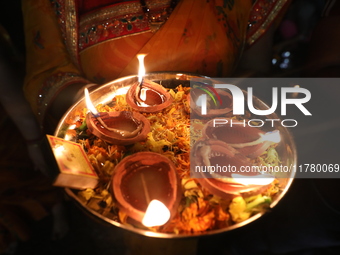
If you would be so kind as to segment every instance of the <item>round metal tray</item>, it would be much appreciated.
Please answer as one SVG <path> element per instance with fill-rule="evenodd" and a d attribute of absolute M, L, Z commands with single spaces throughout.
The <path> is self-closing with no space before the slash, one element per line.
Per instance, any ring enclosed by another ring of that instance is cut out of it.
<path fill-rule="evenodd" d="M 80 205 L 80 207 L 87 211 L 92 215 L 110 224 L 114 227 L 121 228 L 146 236 L 161 238 L 178 238 L 191 237 L 216 234 L 243 227 L 259 218 L 266 213 L 265 211 L 259 212 L 243 222 L 239 223 L 220 229 L 208 231 L 202 234 L 171 234 L 154 232 L 136 228 L 128 225 L 125 225 L 106 217 L 88 207 L 80 200 L 72 189 L 65 188 L 66 193 L 70 196 L 70 198 Z M 94 105 L 101 104 L 108 104 L 116 94 L 125 94 L 129 87 L 138 80 L 137 76 L 128 76 L 113 81 L 103 85 L 90 93 L 92 101 Z M 281 135 L 281 141 L 276 148 L 279 154 L 282 165 L 292 166 L 296 166 L 297 158 L 295 145 L 292 137 L 289 131 L 285 128 L 274 122 L 275 128 L 279 130 Z M 168 88 L 174 88 L 179 85 L 190 86 L 190 79 L 195 78 L 203 78 L 203 77 L 191 74 L 168 72 L 161 72 L 159 73 L 152 73 L 146 74 L 145 78 L 156 82 Z M 67 125 L 77 118 L 77 112 L 82 111 L 86 106 L 84 97 L 82 98 L 65 113 L 55 131 L 55 136 L 74 141 L 76 137 L 71 137 L 65 134 L 65 130 L 75 128 L 71 125 Z M 278 179 L 282 190 L 272 201 L 270 208 L 275 207 L 289 189 L 295 175 L 295 172 L 287 172 Z M 253 100 L 255 108 L 264 109 L 270 108 L 265 103 L 255 96 Z M 273 114 L 263 117 L 269 119 L 280 119 L 274 112 Z"/>

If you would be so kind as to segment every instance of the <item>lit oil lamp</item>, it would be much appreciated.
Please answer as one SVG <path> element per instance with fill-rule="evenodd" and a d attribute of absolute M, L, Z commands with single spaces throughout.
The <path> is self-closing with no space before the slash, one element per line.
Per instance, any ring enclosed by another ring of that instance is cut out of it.
<path fill-rule="evenodd" d="M 95 108 L 91 102 L 87 89 L 85 89 L 85 98 L 87 107 L 90 111 L 86 117 L 86 123 L 88 128 L 90 132 L 99 138 L 107 142 L 112 144 L 123 145 L 127 145 L 142 141 L 146 139 L 147 135 L 150 131 L 150 126 L 149 122 L 142 114 L 135 112 L 126 111 L 108 112 L 98 112 Z"/>
<path fill-rule="evenodd" d="M 274 177 L 268 174 L 264 175 L 259 171 L 243 171 L 243 169 L 251 169 L 251 164 L 247 157 L 231 146 L 222 141 L 214 139 L 203 139 L 196 142 L 192 148 L 191 159 L 191 173 L 201 184 L 205 188 L 212 193 L 223 198 L 230 198 L 242 195 L 254 195 L 263 191 L 274 179 Z"/>
<path fill-rule="evenodd" d="M 270 145 L 274 143 L 278 143 L 280 140 L 280 134 L 278 130 L 266 133 L 258 128 L 251 126 L 244 126 L 243 122 L 234 120 L 232 125 L 226 124 L 231 122 L 231 120 L 227 118 L 218 118 L 210 121 L 204 126 L 203 131 L 203 136 L 208 138 L 215 139 L 222 141 L 234 148 L 247 157 L 254 158 L 260 155 L 267 150 Z"/>
<path fill-rule="evenodd" d="M 159 225 L 163 225 L 169 218 L 175 214 L 181 198 L 180 188 L 180 184 L 175 165 L 167 158 L 159 154 L 151 152 L 139 152 L 125 158 L 116 166 L 113 177 L 112 186 L 113 193 L 119 205 L 120 210 L 124 211 L 129 217 L 149 227 Z M 150 224 L 150 219 L 154 218 Z"/>
<path fill-rule="evenodd" d="M 156 83 L 146 79 L 144 79 L 145 72 L 144 61 L 145 55 L 141 54 L 137 56 L 139 61 L 139 65 L 138 82 L 132 85 L 128 91 L 126 95 L 126 102 L 134 109 L 141 112 L 156 112 L 161 110 L 169 106 L 173 101 L 173 99 L 169 92 L 162 86 Z"/>

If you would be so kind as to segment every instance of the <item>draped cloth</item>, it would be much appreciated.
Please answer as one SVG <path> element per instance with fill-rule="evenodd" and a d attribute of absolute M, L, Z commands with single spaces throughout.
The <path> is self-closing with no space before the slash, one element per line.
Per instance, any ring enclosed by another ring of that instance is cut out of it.
<path fill-rule="evenodd" d="M 138 65 L 136 54 L 141 53 L 148 54 L 145 63 L 147 72 L 162 71 L 174 71 L 195 73 L 212 77 L 223 77 L 231 75 L 245 47 L 255 42 L 277 18 L 287 5 L 289 0 L 257 1 L 252 10 L 253 1 L 249 0 L 242 1 L 224 0 L 183 0 L 179 1 L 166 22 L 156 31 L 151 31 L 148 21 L 148 17 L 142 10 L 140 1 L 109 1 L 105 0 L 95 1 L 99 4 L 81 11 L 80 7 L 90 1 L 64 0 L 23 0 L 23 8 L 27 53 L 27 73 L 24 87 L 27 98 L 40 121 L 45 118 L 50 104 L 61 90 L 74 84 L 86 84 L 91 83 L 102 84 L 120 77 L 137 73 Z M 151 11 L 156 11 L 169 6 L 171 1 L 167 0 L 146 1 Z"/>
<path fill-rule="evenodd" d="M 106 77 L 110 79 L 137 73 L 138 65 L 136 57 L 136 53 L 144 53 L 148 54 L 145 60 L 145 66 L 149 72 L 160 71 L 175 71 L 199 73 L 204 75 L 215 76 L 227 75 L 231 73 L 233 66 L 244 44 L 245 35 L 249 13 L 251 6 L 250 1 L 237 1 L 231 10 L 218 5 L 215 1 L 187 0 L 179 3 L 165 24 L 155 33 L 148 32 L 145 34 L 122 38 L 118 40 L 123 42 L 117 42 L 117 40 L 109 41 L 98 47 L 110 47 L 101 54 L 96 53 L 102 49 L 91 50 L 91 48 L 80 53 L 81 59 L 81 64 L 86 74 L 89 74 L 91 78 L 95 76 Z M 114 72 L 110 74 L 111 70 L 107 70 L 102 66 L 98 68 L 89 67 L 89 60 L 91 59 L 97 62 L 109 63 L 113 65 L 117 58 L 115 56 L 116 52 L 123 52 L 126 45 L 131 45 L 137 42 L 139 42 L 138 46 L 128 52 L 124 52 L 124 56 L 119 59 L 121 67 Z M 144 43 L 139 41 L 138 37 L 149 38 Z M 229 18 L 223 20 L 223 17 Z"/>

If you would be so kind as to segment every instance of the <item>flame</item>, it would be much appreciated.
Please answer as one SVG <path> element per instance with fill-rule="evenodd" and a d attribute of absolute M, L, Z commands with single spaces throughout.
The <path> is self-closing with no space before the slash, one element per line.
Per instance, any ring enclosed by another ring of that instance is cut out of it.
<path fill-rule="evenodd" d="M 147 227 L 151 227 L 164 225 L 170 218 L 170 212 L 168 208 L 161 202 L 157 200 L 152 200 L 149 204 L 142 221 L 142 224 Z"/>
<path fill-rule="evenodd" d="M 89 92 L 87 88 L 84 89 L 85 98 L 86 106 L 91 113 L 95 115 L 95 114 L 99 113 L 98 112 L 91 101 L 89 94 Z"/>
<path fill-rule="evenodd" d="M 143 78 L 144 77 L 146 72 L 145 70 L 144 59 L 147 54 L 138 54 L 137 57 L 139 61 L 138 79 L 138 82 L 141 83 Z"/>
<path fill-rule="evenodd" d="M 244 185 L 268 185 L 273 182 L 275 178 L 271 175 L 259 175 L 248 177 L 244 177 L 243 175 L 237 174 L 232 174 L 232 178 L 237 179 L 237 182 Z"/>

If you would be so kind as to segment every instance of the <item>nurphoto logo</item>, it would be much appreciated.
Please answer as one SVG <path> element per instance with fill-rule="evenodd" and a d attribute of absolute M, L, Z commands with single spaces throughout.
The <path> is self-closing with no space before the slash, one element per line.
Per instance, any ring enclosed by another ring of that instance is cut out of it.
<path fill-rule="evenodd" d="M 312 115 L 306 108 L 303 104 L 307 103 L 311 99 L 311 95 L 310 91 L 304 88 L 296 87 L 281 87 L 281 115 L 284 116 L 287 114 L 287 105 L 291 104 L 296 106 L 304 115 L 308 116 Z M 213 87 L 219 89 L 228 89 L 232 95 L 233 101 L 233 115 L 245 115 L 245 106 L 244 108 L 245 97 L 243 91 L 238 87 L 234 85 L 230 84 L 214 84 Z M 268 109 L 264 109 L 260 110 L 255 108 L 253 102 L 253 88 L 248 86 L 247 91 L 247 105 L 250 112 L 255 115 L 263 116 L 271 114 L 275 112 L 277 108 L 278 104 L 278 88 L 273 86 L 272 91 L 272 106 Z M 201 105 L 201 114 L 206 116 L 207 112 L 207 94 L 201 94 L 197 100 L 197 105 Z M 304 94 L 306 97 L 292 98 L 288 98 L 288 93 L 300 94 Z M 272 122 L 277 120 L 267 120 Z"/>

